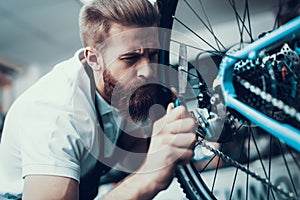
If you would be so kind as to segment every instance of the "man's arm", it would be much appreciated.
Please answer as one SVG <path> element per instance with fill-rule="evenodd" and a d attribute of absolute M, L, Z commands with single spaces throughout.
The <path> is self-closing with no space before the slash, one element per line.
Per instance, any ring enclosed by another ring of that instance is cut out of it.
<path fill-rule="evenodd" d="M 42 200 L 40 199 L 47 200 L 77 200 L 79 195 L 78 196 L 79 190 L 79 185 L 77 181 L 71 178 L 63 177 L 59 176 L 41 175 L 29 175 L 25 177 L 23 195 L 22 199 L 25 200 Z"/>

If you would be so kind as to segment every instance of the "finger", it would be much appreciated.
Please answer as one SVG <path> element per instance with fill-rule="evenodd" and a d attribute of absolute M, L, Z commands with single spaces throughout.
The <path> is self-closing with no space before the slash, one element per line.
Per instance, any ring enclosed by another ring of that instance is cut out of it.
<path fill-rule="evenodd" d="M 160 131 L 163 132 L 168 132 L 174 134 L 188 132 L 194 132 L 195 128 L 196 127 L 195 122 L 193 118 L 185 118 L 183 119 L 177 120 L 169 123 L 165 125 L 165 127 Z"/>
<path fill-rule="evenodd" d="M 171 108 L 175 105 L 172 103 L 170 103 L 167 108 L 167 114 L 163 117 L 154 122 L 153 127 L 153 132 L 152 136 L 155 135 L 171 131 L 172 133 L 183 132 L 193 132 L 195 129 L 195 122 L 184 106 L 180 106 L 173 109 Z M 190 121 L 190 122 L 186 124 L 185 123 L 185 121 L 181 121 L 186 119 Z M 178 120 L 180 120 L 174 124 L 170 124 Z M 183 123 L 185 128 L 181 130 Z M 188 126 L 190 126 L 190 130 L 189 131 Z"/>
<path fill-rule="evenodd" d="M 167 107 L 167 109 L 166 113 L 168 114 L 174 107 L 174 103 L 169 103 Z"/>
<path fill-rule="evenodd" d="M 175 87 L 171 87 L 170 89 L 174 95 L 175 96 L 177 97 L 178 95 L 177 89 Z"/>
<path fill-rule="evenodd" d="M 172 148 L 173 154 L 173 163 L 180 164 L 186 164 L 190 162 L 194 154 L 194 151 L 190 149 L 174 148 L 173 150 Z"/>
<path fill-rule="evenodd" d="M 172 140 L 170 137 L 170 142 L 172 146 L 180 148 L 191 149 L 193 149 L 194 146 L 196 141 L 196 135 L 193 133 L 178 133 L 180 134 L 172 135 L 171 134 Z"/>
<path fill-rule="evenodd" d="M 166 118 L 167 122 L 170 122 L 176 120 L 185 118 L 190 116 L 190 115 L 187 111 L 186 107 L 184 106 L 180 106 L 176 107 L 168 111 L 167 114 Z"/>

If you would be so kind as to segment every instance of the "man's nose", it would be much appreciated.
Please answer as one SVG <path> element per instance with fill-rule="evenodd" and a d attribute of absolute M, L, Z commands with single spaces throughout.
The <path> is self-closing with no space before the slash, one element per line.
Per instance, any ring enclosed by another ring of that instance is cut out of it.
<path fill-rule="evenodd" d="M 140 77 L 148 79 L 153 77 L 153 66 L 154 64 L 150 62 L 149 58 L 145 57 L 143 57 L 140 62 L 137 70 L 137 76 Z"/>

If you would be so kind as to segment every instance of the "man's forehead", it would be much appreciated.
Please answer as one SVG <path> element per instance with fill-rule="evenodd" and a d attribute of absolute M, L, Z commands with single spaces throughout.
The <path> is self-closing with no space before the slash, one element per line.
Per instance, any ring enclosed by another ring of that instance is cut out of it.
<path fill-rule="evenodd" d="M 152 48 L 157 49 L 159 48 L 158 34 L 158 30 L 157 27 L 136 28 L 124 27 L 112 27 L 110 34 L 111 35 L 107 41 L 108 42 L 113 46 L 117 46 L 121 50 L 125 52 L 133 51 L 141 48 L 146 49 Z"/>

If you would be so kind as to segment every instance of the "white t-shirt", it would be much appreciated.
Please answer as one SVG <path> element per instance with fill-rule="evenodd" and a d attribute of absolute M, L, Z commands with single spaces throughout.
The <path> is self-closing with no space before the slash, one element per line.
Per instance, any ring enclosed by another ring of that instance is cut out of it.
<path fill-rule="evenodd" d="M 99 155 L 99 151 L 97 140 L 97 135 L 102 131 L 97 119 L 93 93 L 91 91 L 91 87 L 90 80 L 79 59 L 80 50 L 75 53 L 74 57 L 55 66 L 52 71 L 47 74 L 31 87 L 15 101 L 7 115 L 0 146 L 0 194 L 8 193 L 15 195 L 22 194 L 23 188 L 23 178 L 27 175 L 35 174 L 48 175 L 54 175 L 72 178 L 80 182 L 80 178 L 84 177 L 95 165 L 96 161 L 95 157 Z M 104 101 L 98 98 L 97 101 Z"/>

